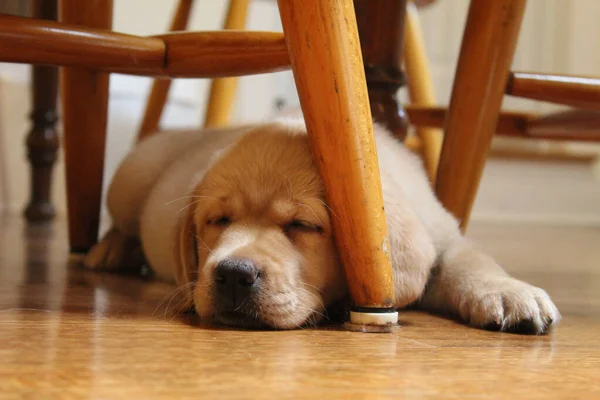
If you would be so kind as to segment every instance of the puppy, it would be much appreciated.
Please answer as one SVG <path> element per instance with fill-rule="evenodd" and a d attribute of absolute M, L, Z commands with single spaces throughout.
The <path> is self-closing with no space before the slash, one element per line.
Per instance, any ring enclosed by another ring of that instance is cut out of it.
<path fill-rule="evenodd" d="M 331 217 L 336 213 L 325 204 L 323 185 L 312 158 L 303 120 L 287 118 L 264 124 L 215 130 L 168 132 L 158 134 L 142 142 L 125 159 L 115 175 L 108 193 L 108 206 L 114 226 L 97 246 L 91 250 L 83 263 L 91 269 L 125 269 L 141 246 L 147 262 L 161 279 L 175 281 L 180 287 L 185 306 L 193 307 L 199 316 L 227 325 L 289 329 L 318 321 L 328 306 L 347 297 L 347 289 L 343 271 L 332 236 Z M 461 235 L 457 222 L 441 205 L 433 194 L 419 159 L 381 127 L 375 125 L 375 135 L 379 158 L 396 293 L 395 305 L 399 308 L 414 305 L 428 311 L 453 315 L 475 327 L 506 331 L 541 334 L 546 332 L 560 320 L 560 314 L 546 292 L 509 276 L 493 259 L 479 250 Z"/>

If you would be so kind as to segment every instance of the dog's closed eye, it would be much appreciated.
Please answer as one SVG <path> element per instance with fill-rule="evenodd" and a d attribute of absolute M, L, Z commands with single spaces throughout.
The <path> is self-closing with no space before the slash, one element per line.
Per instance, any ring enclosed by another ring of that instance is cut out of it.
<path fill-rule="evenodd" d="M 324 229 L 320 226 L 310 222 L 298 219 L 294 219 L 283 225 L 282 228 L 287 235 L 294 233 L 302 232 L 309 233 L 322 233 Z M 207 224 L 212 226 L 219 227 L 225 227 L 229 226 L 232 222 L 231 218 L 227 216 L 217 216 L 219 217 L 212 218 L 207 221 Z"/>
<path fill-rule="evenodd" d="M 229 217 L 225 216 L 218 216 L 220 217 L 213 218 L 207 221 L 209 225 L 225 227 L 231 224 L 231 220 Z"/>
<path fill-rule="evenodd" d="M 306 221 L 296 219 L 289 222 L 283 226 L 284 231 L 288 234 L 295 232 L 305 232 L 322 233 L 324 229 L 320 226 Z"/>

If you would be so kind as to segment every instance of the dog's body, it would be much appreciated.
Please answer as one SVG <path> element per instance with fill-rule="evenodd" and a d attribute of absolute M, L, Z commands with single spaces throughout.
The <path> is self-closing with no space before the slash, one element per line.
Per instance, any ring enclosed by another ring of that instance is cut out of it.
<path fill-rule="evenodd" d="M 302 120 L 292 119 L 261 125 L 195 132 L 167 132 L 147 139 L 132 151 L 116 173 L 108 193 L 108 206 L 113 218 L 113 229 L 88 255 L 86 263 L 90 268 L 122 268 L 139 238 L 148 263 L 160 277 L 188 287 L 188 299 L 201 317 L 212 317 L 227 324 L 289 328 L 300 326 L 323 311 L 325 306 L 347 295 L 345 280 L 332 239 L 328 208 L 324 202 L 322 185 L 311 156 Z M 464 239 L 455 220 L 434 197 L 419 159 L 377 125 L 375 131 L 396 288 L 396 306 L 400 308 L 415 303 L 428 310 L 457 315 L 472 326 L 542 333 L 558 322 L 560 315 L 545 291 L 510 277 L 488 256 L 478 250 Z"/>

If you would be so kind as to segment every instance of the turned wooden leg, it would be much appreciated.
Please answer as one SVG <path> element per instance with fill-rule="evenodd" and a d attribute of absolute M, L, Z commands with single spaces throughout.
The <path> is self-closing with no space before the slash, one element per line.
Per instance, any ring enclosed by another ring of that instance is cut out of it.
<path fill-rule="evenodd" d="M 153 82 L 149 96 L 146 105 L 142 121 L 138 132 L 137 139 L 139 141 L 152 134 L 158 131 L 161 117 L 165 106 L 172 81 L 169 79 L 156 79 Z M 186 29 L 188 24 L 193 4 L 193 0 L 180 0 L 170 27 L 170 31 L 181 31 Z"/>
<path fill-rule="evenodd" d="M 379 313 L 371 323 L 382 325 L 396 321 L 397 315 L 393 309 L 394 289 L 378 164 L 362 59 L 352 0 L 278 0 L 279 8 L 301 106 L 303 111 L 316 164 L 323 178 L 336 240 L 345 270 L 350 292 L 356 306 L 350 321 L 358 323 L 369 323 L 363 317 Z"/>
<path fill-rule="evenodd" d="M 230 117 L 234 102 L 237 85 L 237 77 L 214 79 L 211 84 L 207 109 L 204 124 L 205 127 L 215 127 L 229 124 Z M 235 30 L 243 30 L 245 26 L 248 12 L 249 0 L 230 0 L 227 16 L 224 25 L 224 29 Z"/>
<path fill-rule="evenodd" d="M 470 6 L 459 57 L 446 125 L 444 141 L 438 169 L 436 192 L 446 208 L 460 220 L 462 229 L 466 228 L 493 135 L 495 130 L 524 12 L 526 0 L 472 0 Z"/>
<path fill-rule="evenodd" d="M 71 251 L 77 253 L 87 251 L 97 240 L 100 213 L 108 106 L 109 74 L 74 68 L 62 68 L 60 75 L 64 135 L 63 140 L 64 144 L 70 243 Z M 60 18 L 62 22 L 100 28 L 112 28 L 112 0 L 60 0 Z"/>
<path fill-rule="evenodd" d="M 382 123 L 400 139 L 404 139 L 407 132 L 408 122 L 401 105 L 396 102 L 396 94 L 398 90 L 405 82 L 401 64 L 404 35 L 404 25 L 407 0 L 355 0 L 354 2 L 365 70 L 372 115 L 375 121 Z"/>
<path fill-rule="evenodd" d="M 32 99 L 33 109 L 30 116 L 32 123 L 32 128 L 29 133 L 26 140 L 29 161 L 31 166 L 30 191 L 30 199 L 24 211 L 25 216 L 29 222 L 43 222 L 53 219 L 55 215 L 55 209 L 51 201 L 52 172 L 57 156 L 59 141 L 56 129 L 56 122 L 58 118 L 56 106 L 58 83 L 58 71 L 57 67 L 41 66 L 32 66 Z M 35 18 L 57 20 L 57 0 L 35 0 L 32 4 L 32 16 Z"/>
<path fill-rule="evenodd" d="M 417 6 L 411 2 L 407 6 L 407 11 L 405 28 L 404 61 L 406 72 L 407 82 L 411 103 L 417 105 L 434 106 L 436 102 L 430 70 L 425 48 L 422 30 L 420 25 Z M 422 126 L 416 128 L 416 133 L 422 143 L 421 151 L 425 167 L 432 184 L 434 184 L 443 140 L 443 135 L 440 129 Z"/>

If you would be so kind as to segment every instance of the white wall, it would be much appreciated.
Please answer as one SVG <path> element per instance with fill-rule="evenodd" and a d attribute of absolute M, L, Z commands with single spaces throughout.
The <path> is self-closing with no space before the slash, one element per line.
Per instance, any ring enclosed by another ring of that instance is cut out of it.
<path fill-rule="evenodd" d="M 513 66 L 514 70 L 599 76 L 600 72 L 600 25 L 593 19 L 600 14 L 600 3 L 596 0 L 528 0 Z M 448 101 L 468 7 L 469 0 L 455 0 L 449 1 L 439 0 L 432 6 L 425 9 L 420 14 L 439 101 L 444 104 Z M 504 104 L 508 108 L 516 107 L 539 111 L 548 110 L 548 105 L 543 103 L 507 98 Z"/>
<path fill-rule="evenodd" d="M 596 24 L 596 18 L 600 13 L 600 0 L 529 0 L 513 69 L 546 72 L 600 75 L 600 25 Z M 29 96 L 29 66 L 0 64 L 0 205 L 13 211 L 22 209 L 28 194 L 28 170 L 23 143 L 29 126 L 27 115 L 30 111 Z M 438 98 L 440 104 L 447 104 L 469 0 L 440 0 L 422 12 L 422 20 Z M 120 159 L 130 148 L 149 87 L 150 79 L 113 75 L 111 79 L 109 119 L 105 183 L 109 180 Z M 291 73 L 283 73 L 241 78 L 234 118 L 239 121 L 266 119 L 272 113 L 275 99 L 280 96 L 292 104 L 297 102 Z M 177 2 L 173 0 L 115 0 L 114 30 L 141 35 L 157 34 L 165 31 Z M 205 103 L 208 80 L 176 80 L 163 121 L 163 127 L 200 126 Z M 192 16 L 190 30 L 211 30 L 220 29 L 227 1 L 223 0 L 198 1 Z M 275 1 L 252 1 L 249 30 L 281 30 Z M 65 212 L 63 166 L 61 161 L 55 170 L 54 199 L 60 212 Z M 505 107 L 541 111 L 549 109 L 547 105 L 507 98 Z M 3 195 L 2 187 L 7 187 L 7 194 Z"/>

